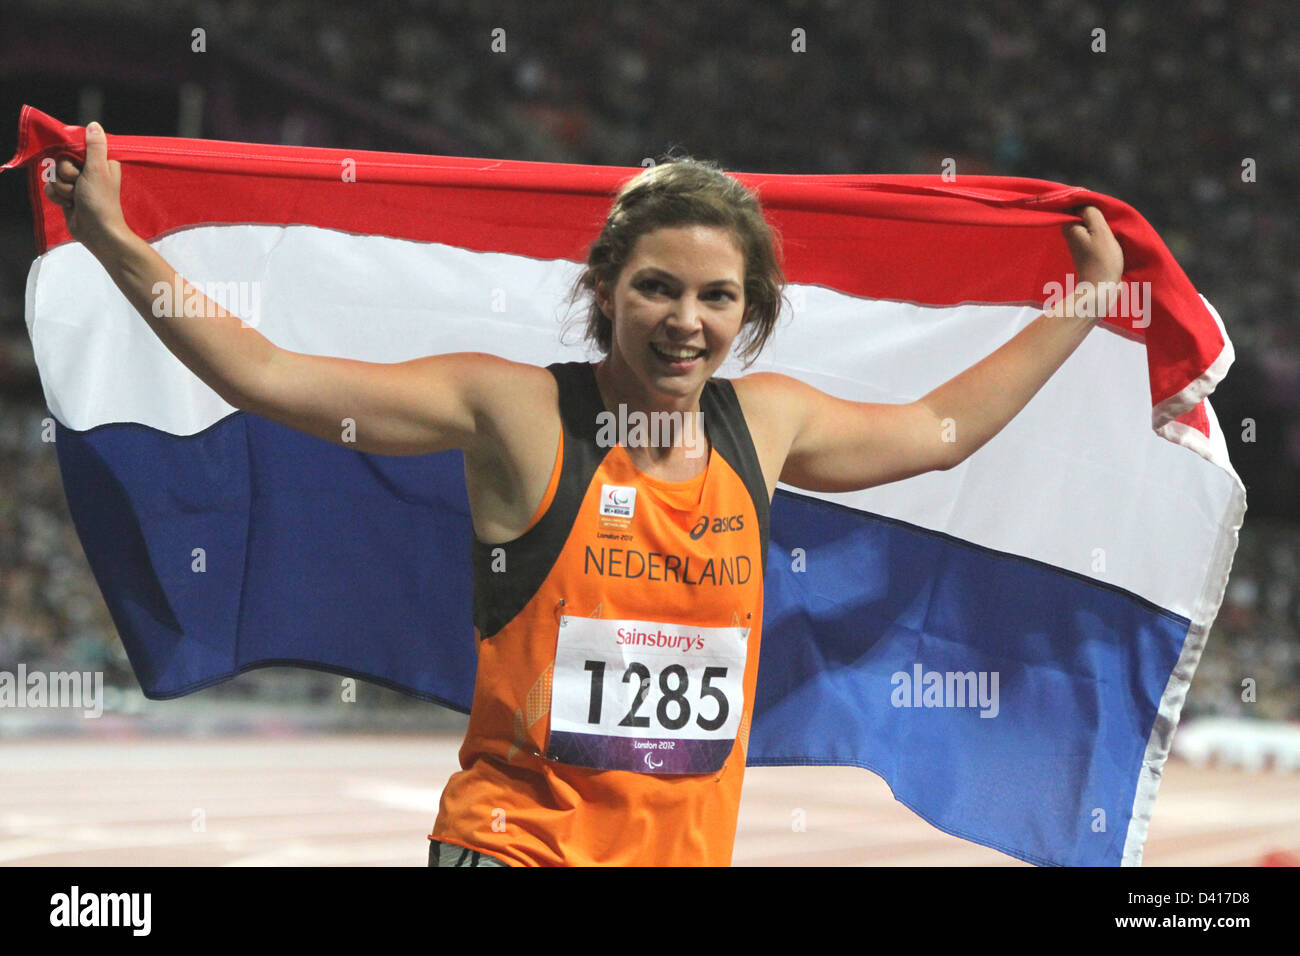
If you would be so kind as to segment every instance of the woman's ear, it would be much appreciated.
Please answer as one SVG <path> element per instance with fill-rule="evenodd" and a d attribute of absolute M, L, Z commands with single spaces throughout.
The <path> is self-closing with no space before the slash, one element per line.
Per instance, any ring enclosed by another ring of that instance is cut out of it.
<path fill-rule="evenodd" d="M 596 303 L 607 320 L 613 322 L 613 305 L 612 300 L 608 293 L 608 288 L 605 280 L 598 280 L 595 286 L 595 297 Z"/>

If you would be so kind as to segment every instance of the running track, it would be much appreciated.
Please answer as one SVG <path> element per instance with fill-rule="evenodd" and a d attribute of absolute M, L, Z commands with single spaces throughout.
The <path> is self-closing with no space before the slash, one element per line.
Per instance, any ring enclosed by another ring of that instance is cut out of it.
<path fill-rule="evenodd" d="M 459 736 L 328 735 L 303 737 L 141 738 L 120 741 L 30 740 L 0 743 L 0 866 L 86 865 L 296 865 L 423 866 L 442 782 L 455 770 Z M 764 768 L 748 770 L 734 861 L 736 865 L 1025 865 L 997 852 L 941 833 L 894 801 L 887 787 L 874 774 L 853 768 Z M 1194 767 L 1174 761 L 1166 769 L 1146 849 L 1144 865 L 1251 865 L 1271 850 L 1300 853 L 1300 775 Z M 795 830 L 801 810 L 805 829 Z"/>

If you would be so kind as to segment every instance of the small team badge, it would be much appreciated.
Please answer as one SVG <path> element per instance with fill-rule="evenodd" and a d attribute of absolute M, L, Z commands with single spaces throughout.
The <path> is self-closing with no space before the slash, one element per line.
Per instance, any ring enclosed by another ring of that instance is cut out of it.
<path fill-rule="evenodd" d="M 599 517 L 602 528 L 628 528 L 634 513 L 637 489 L 632 486 L 622 486 L 602 484 L 601 489 Z"/>
<path fill-rule="evenodd" d="M 618 517 L 631 519 L 634 512 L 637 488 L 630 486 L 618 486 L 606 484 L 602 484 L 600 515 L 604 517 Z"/>

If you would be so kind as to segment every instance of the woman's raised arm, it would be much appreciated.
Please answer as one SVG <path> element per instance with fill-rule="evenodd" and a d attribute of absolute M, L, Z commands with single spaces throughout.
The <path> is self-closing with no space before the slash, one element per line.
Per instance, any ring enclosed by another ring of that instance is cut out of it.
<path fill-rule="evenodd" d="M 385 454 L 420 454 L 472 446 L 485 431 L 481 423 L 498 402 L 511 362 L 485 353 L 453 353 L 388 364 L 309 355 L 279 348 L 237 316 L 204 297 L 126 224 L 120 204 L 121 164 L 107 159 L 107 136 L 94 122 L 86 128 L 85 162 L 81 166 L 65 156 L 56 162 L 56 179 L 45 186 L 46 195 L 63 209 L 69 232 L 95 256 L 127 299 L 172 353 L 229 404 L 356 450 Z M 171 290 L 179 285 L 185 294 L 159 298 L 154 291 L 160 284 Z M 185 316 L 184 302 L 200 300 L 200 316 Z"/>
<path fill-rule="evenodd" d="M 899 404 L 854 402 L 834 397 L 791 377 L 769 372 L 754 373 L 740 381 L 761 415 L 781 423 L 778 442 L 786 451 L 780 481 L 806 490 L 834 492 L 855 491 L 933 471 L 951 469 L 967 459 L 1007 425 L 1051 377 L 1115 303 L 1124 261 L 1121 247 L 1098 209 L 1089 205 L 1081 210 L 1082 221 L 1064 227 L 1077 278 L 1075 298 L 1062 300 L 989 355 L 916 401 Z"/>

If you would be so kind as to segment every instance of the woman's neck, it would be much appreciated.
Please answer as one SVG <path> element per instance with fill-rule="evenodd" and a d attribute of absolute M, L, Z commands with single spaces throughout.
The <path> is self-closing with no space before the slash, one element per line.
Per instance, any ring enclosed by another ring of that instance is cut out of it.
<path fill-rule="evenodd" d="M 700 458 L 709 451 L 699 403 L 703 385 L 691 396 L 666 396 L 647 393 L 633 375 L 620 376 L 612 367 L 608 357 L 595 365 L 595 376 L 606 414 L 603 421 L 617 431 L 617 443 L 625 445 L 635 461 L 663 466 Z"/>

